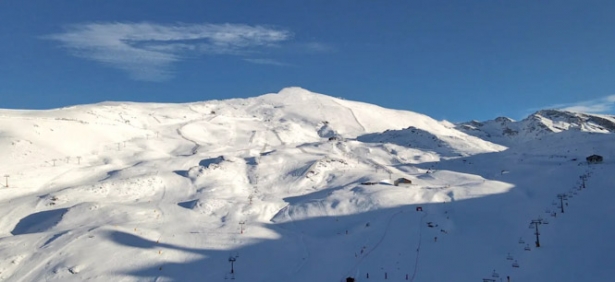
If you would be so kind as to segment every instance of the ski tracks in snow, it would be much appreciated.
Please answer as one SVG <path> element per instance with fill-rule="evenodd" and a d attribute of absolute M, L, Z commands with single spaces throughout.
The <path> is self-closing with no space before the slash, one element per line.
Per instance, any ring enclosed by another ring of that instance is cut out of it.
<path fill-rule="evenodd" d="M 416 255 L 414 268 L 410 281 L 414 281 L 415 278 L 418 270 L 418 266 L 420 254 L 421 245 L 422 241 L 422 234 L 424 218 L 427 217 L 428 213 L 426 211 L 423 216 L 421 218 L 419 222 L 419 239 L 418 241 Z"/>
<path fill-rule="evenodd" d="M 344 280 L 346 276 L 347 277 L 352 275 L 352 273 L 356 272 L 357 267 L 361 264 L 363 260 L 367 257 L 374 251 L 375 251 L 384 240 L 387 236 L 390 225 L 394 218 L 396 217 L 404 211 L 398 211 L 390 216 L 385 229 L 382 235 L 376 244 L 369 251 L 365 252 L 365 255 L 361 256 L 359 260 L 354 264 L 346 274 L 340 281 Z"/>
<path fill-rule="evenodd" d="M 388 221 L 384 232 L 377 243 L 358 260 L 344 276 L 340 281 L 344 281 L 345 277 L 352 276 L 352 274 L 356 272 L 356 270 L 363 260 L 379 247 L 379 246 L 385 239 L 388 234 L 389 229 L 392 222 L 395 218 L 403 212 L 403 210 L 395 213 L 391 215 Z M 427 211 L 420 217 L 418 228 L 419 232 L 419 236 L 417 245 L 416 254 L 413 273 L 409 281 L 414 281 L 415 278 L 418 271 L 419 263 L 420 253 L 422 242 L 422 233 L 424 220 L 428 215 Z"/>
<path fill-rule="evenodd" d="M 299 237 L 299 239 L 301 242 L 304 252 L 304 257 L 301 262 L 294 271 L 294 273 L 298 273 L 303 267 L 306 263 L 307 262 L 310 255 L 304 239 L 304 235 L 298 231 L 293 231 L 289 230 Z M 295 223 L 294 219 L 292 217 L 289 212 L 289 205 L 288 205 L 284 208 L 285 210 L 285 215 L 287 218 L 291 223 L 295 230 L 298 230 Z"/>
<path fill-rule="evenodd" d="M 332 101 L 334 102 L 342 107 L 346 108 L 351 114 L 353 118 L 356 122 L 361 128 L 363 132 L 367 132 L 367 131 L 364 125 L 360 122 L 355 113 L 353 109 L 342 104 L 334 100 Z"/>

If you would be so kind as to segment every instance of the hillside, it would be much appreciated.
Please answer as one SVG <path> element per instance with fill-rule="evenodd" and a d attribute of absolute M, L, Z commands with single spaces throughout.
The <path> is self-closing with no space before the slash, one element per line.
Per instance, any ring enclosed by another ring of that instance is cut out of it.
<path fill-rule="evenodd" d="M 615 179 L 609 171 L 614 168 L 611 117 L 543 110 L 518 123 L 508 119 L 452 125 L 414 112 L 385 109 L 374 105 L 335 98 L 298 88 L 286 88 L 281 91 L 252 98 L 177 104 L 111 102 L 40 111 L 0 109 L 0 172 L 7 187 L 0 189 L 0 251 L 6 259 L 0 262 L 0 280 L 5 281 L 260 281 L 339 281 L 351 275 L 361 281 L 480 281 L 484 278 L 503 279 L 509 275 L 513 281 L 608 281 L 614 274 L 610 262 L 615 260 L 614 223 L 615 209 L 607 202 L 615 193 L 609 186 Z M 541 248 L 535 248 L 533 231 L 527 224 L 540 217 L 549 223 L 540 225 Z M 596 153 L 605 156 L 604 163 L 588 165 L 584 157 Z M 392 185 L 399 178 L 409 179 L 411 184 Z M 561 208 L 557 193 L 569 197 Z M 517 134 L 502 134 L 508 128 Z"/>

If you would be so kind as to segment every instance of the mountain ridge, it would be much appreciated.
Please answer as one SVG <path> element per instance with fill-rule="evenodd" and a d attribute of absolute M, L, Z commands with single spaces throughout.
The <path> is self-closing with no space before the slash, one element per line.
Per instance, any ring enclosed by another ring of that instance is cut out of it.
<path fill-rule="evenodd" d="M 612 275 L 609 263 L 615 259 L 615 248 L 609 239 L 613 231 L 608 224 L 586 225 L 587 217 L 613 222 L 615 215 L 607 201 L 615 195 L 609 186 L 615 179 L 609 172 L 615 165 L 611 135 L 565 127 L 568 117 L 546 111 L 526 122 L 566 128 L 556 133 L 549 128 L 531 131 L 519 124 L 525 138 L 485 139 L 470 134 L 502 129 L 502 123 L 516 131 L 515 121 L 500 117 L 492 128 L 479 122 L 468 123 L 482 130 L 464 132 L 455 125 L 413 112 L 387 109 L 374 105 L 340 99 L 292 87 L 281 91 L 245 99 L 216 100 L 183 104 L 131 103 L 106 103 L 40 111 L 0 111 L 0 172 L 7 177 L 0 193 L 0 251 L 7 259 L 0 262 L 0 280 L 13 281 L 202 281 L 341 281 L 347 277 L 399 280 L 412 276 L 418 281 L 475 281 L 495 274 L 513 277 L 514 281 L 578 281 L 587 272 L 594 279 L 608 280 Z M 539 216 L 552 222 L 540 227 L 544 248 L 533 248 L 534 235 L 526 224 Z M 558 193 L 569 196 L 566 214 L 551 215 Z M 589 165 L 583 159 L 594 152 L 605 156 L 603 164 Z M 585 254 L 586 264 L 574 264 L 563 251 Z M 577 244 L 582 235 L 598 245 Z M 230 258 L 236 259 L 236 273 L 229 273 Z M 522 268 L 513 267 L 510 255 Z M 570 227 L 583 226 L 585 231 Z"/>

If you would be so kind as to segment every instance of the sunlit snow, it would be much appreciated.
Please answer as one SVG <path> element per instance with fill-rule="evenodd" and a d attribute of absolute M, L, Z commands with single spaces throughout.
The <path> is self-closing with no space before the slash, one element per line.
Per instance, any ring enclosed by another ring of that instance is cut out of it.
<path fill-rule="evenodd" d="M 253 98 L 178 104 L 112 102 L 41 111 L 0 110 L 0 255 L 0 281 L 265 281 L 345 281 L 348 276 L 364 281 L 508 281 L 611 281 L 615 273 L 615 215 L 614 200 L 615 139 L 606 124 L 614 118 L 594 115 L 592 120 L 561 118 L 565 113 L 543 112 L 521 123 L 506 119 L 455 125 L 413 112 L 386 109 L 374 105 L 335 98 L 298 88 L 287 88 L 278 93 Z M 604 163 L 588 165 L 584 159 L 593 153 L 604 156 Z M 540 219 L 540 248 L 529 222 Z M 566 194 L 568 199 L 561 208 L 557 194 Z M 392 184 L 403 177 L 412 183 Z"/>

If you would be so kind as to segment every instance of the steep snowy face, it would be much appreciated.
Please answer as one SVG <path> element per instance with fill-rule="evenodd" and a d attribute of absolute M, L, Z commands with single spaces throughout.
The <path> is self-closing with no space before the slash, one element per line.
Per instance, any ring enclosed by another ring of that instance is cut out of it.
<path fill-rule="evenodd" d="M 493 120 L 483 122 L 473 121 L 458 124 L 456 128 L 468 134 L 503 145 L 512 146 L 516 143 L 534 140 L 553 134 L 565 131 L 577 131 L 597 133 L 610 133 L 615 132 L 615 117 L 607 115 L 588 114 L 558 110 L 541 110 L 520 121 L 515 121 L 505 117 L 499 117 Z"/>

